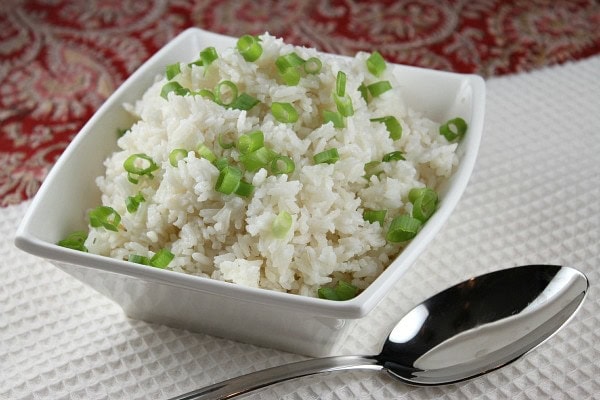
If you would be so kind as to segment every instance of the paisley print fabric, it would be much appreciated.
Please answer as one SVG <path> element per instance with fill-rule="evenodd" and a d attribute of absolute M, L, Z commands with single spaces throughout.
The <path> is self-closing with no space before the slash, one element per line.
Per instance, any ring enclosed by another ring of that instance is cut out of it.
<path fill-rule="evenodd" d="M 224 0 L 2 0 L 0 7 L 0 206 L 15 204 L 33 196 L 54 162 L 82 126 L 102 103 L 130 74 L 163 45 L 186 28 L 193 26 L 233 36 L 267 31 L 292 43 L 314 47 L 327 52 L 351 55 L 360 50 L 379 50 L 389 61 L 443 70 L 479 74 L 485 77 L 516 73 L 587 57 L 600 52 L 600 2 L 596 0 L 399 0 L 367 1 L 345 0 L 284 0 L 278 1 Z"/>

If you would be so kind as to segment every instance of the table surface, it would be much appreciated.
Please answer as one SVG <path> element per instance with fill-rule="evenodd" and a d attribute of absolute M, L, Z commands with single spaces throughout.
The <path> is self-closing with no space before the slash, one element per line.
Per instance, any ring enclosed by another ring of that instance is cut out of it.
<path fill-rule="evenodd" d="M 365 320 L 361 320 L 344 345 L 343 355 L 376 351 L 392 322 L 429 294 L 475 274 L 520 264 L 541 263 L 572 265 L 589 275 L 591 290 L 579 314 L 558 334 L 515 364 L 475 380 L 439 388 L 404 387 L 385 375 L 354 372 L 300 379 L 251 394 L 252 399 L 342 399 L 517 398 L 593 399 L 600 391 L 600 268 L 600 29 L 599 1 L 400 1 L 360 2 L 333 0 L 320 2 L 188 1 L 41 1 L 9 0 L 0 4 L 0 130 L 0 157 L 3 162 L 0 178 L 0 232 L 6 240 L 0 243 L 4 255 L 0 270 L 0 398 L 94 399 L 147 398 L 161 399 L 246 372 L 304 358 L 290 354 L 126 318 L 118 306 L 42 260 L 17 250 L 12 243 L 15 228 L 49 169 L 79 129 L 120 83 L 160 47 L 187 27 L 194 26 L 235 36 L 266 31 L 292 42 L 343 55 L 377 48 L 391 61 L 437 69 L 481 74 L 487 82 L 486 126 L 474 174 L 456 211 L 425 253 Z"/>

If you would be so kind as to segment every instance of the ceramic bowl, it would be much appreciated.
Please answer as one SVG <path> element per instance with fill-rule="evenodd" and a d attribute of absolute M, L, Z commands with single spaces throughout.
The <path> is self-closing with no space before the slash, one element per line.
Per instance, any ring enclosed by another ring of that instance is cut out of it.
<path fill-rule="evenodd" d="M 154 268 L 60 247 L 54 244 L 72 231 L 86 229 L 85 212 L 100 203 L 100 194 L 94 179 L 104 173 L 103 160 L 117 148 L 114 132 L 120 127 L 132 125 L 132 118 L 123 108 L 121 104 L 137 100 L 167 65 L 177 61 L 194 60 L 200 51 L 210 45 L 218 49 L 235 46 L 236 39 L 192 28 L 182 33 L 153 56 L 116 90 L 82 129 L 57 161 L 30 205 L 16 235 L 16 245 L 24 251 L 49 260 L 58 267 L 116 302 L 129 317 L 206 333 L 231 339 L 313 356 L 323 356 L 336 353 L 355 322 L 364 317 L 376 306 L 402 274 L 409 268 L 449 217 L 465 189 L 474 166 L 482 132 L 485 106 L 485 83 L 480 76 L 444 72 L 399 65 L 391 65 L 398 80 L 403 87 L 406 104 L 434 120 L 441 121 L 460 116 L 468 122 L 469 130 L 459 146 L 460 165 L 440 193 L 439 208 L 417 236 L 381 275 L 357 297 L 348 301 L 338 302 L 248 287 Z"/>

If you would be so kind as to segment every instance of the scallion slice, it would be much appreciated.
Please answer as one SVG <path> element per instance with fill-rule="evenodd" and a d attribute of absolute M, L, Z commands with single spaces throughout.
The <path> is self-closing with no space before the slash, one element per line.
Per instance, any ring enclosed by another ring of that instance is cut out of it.
<path fill-rule="evenodd" d="M 173 81 L 166 83 L 161 89 L 161 94 L 160 94 L 164 99 L 168 99 L 168 95 L 172 92 L 177 95 L 183 96 L 190 93 L 190 90 L 181 86 L 181 84 L 175 81 Z"/>
<path fill-rule="evenodd" d="M 153 177 L 152 172 L 160 168 L 155 162 L 154 162 L 152 158 L 147 155 L 143 153 L 138 153 L 130 156 L 124 161 L 123 165 L 124 169 L 128 172 L 128 179 L 136 181 L 132 183 L 137 183 L 137 177 L 146 175 L 151 178 Z"/>
<path fill-rule="evenodd" d="M 275 218 L 272 224 L 271 231 L 274 237 L 280 239 L 285 237 L 289 231 L 292 225 L 292 216 L 286 211 L 284 210 L 279 212 L 279 214 Z"/>
<path fill-rule="evenodd" d="M 379 81 L 371 84 L 367 86 L 367 88 L 372 97 L 377 97 L 386 92 L 392 89 L 391 83 L 389 81 L 385 80 L 383 81 Z"/>
<path fill-rule="evenodd" d="M 312 57 L 308 59 L 307 59 L 305 63 L 304 64 L 304 69 L 305 73 L 310 74 L 319 74 L 322 68 L 322 63 L 320 59 L 316 57 Z"/>
<path fill-rule="evenodd" d="M 255 186 L 243 180 L 241 180 L 239 184 L 237 189 L 235 190 L 235 194 L 236 194 L 243 197 L 249 197 L 254 192 L 255 188 Z"/>
<path fill-rule="evenodd" d="M 219 157 L 221 158 L 216 159 L 213 163 L 218 170 L 220 171 L 222 170 L 229 165 L 229 163 L 228 159 L 224 157 Z"/>
<path fill-rule="evenodd" d="M 220 133 L 218 136 L 217 140 L 219 145 L 222 149 L 226 149 L 233 148 L 235 145 L 237 143 L 233 140 L 228 141 L 226 136 L 229 134 L 225 133 Z M 233 133 L 229 133 L 230 136 Z"/>
<path fill-rule="evenodd" d="M 460 140 L 465 134 L 467 130 L 468 126 L 465 120 L 459 117 L 457 117 L 448 121 L 440 126 L 439 133 L 445 137 L 449 141 Z"/>
<path fill-rule="evenodd" d="M 238 169 L 232 166 L 228 165 L 221 169 L 220 173 L 215 186 L 215 190 L 221 193 L 228 194 L 232 194 L 237 190 L 241 180 L 242 176 L 242 172 Z"/>
<path fill-rule="evenodd" d="M 238 95 L 238 89 L 236 84 L 229 80 L 225 80 L 218 83 L 214 91 L 215 98 L 215 102 L 223 106 L 231 106 L 234 102 Z"/>
<path fill-rule="evenodd" d="M 84 244 L 87 238 L 87 232 L 83 231 L 75 231 L 71 233 L 65 238 L 57 242 L 57 245 L 75 250 L 86 252 L 88 251 Z"/>
<path fill-rule="evenodd" d="M 392 220 L 387 232 L 386 237 L 387 241 L 390 242 L 395 243 L 407 241 L 415 237 L 421 227 L 422 223 L 420 220 L 415 218 L 408 215 L 400 215 Z"/>
<path fill-rule="evenodd" d="M 385 124 L 386 128 L 389 133 L 391 139 L 396 140 L 400 139 L 402 135 L 402 127 L 399 121 L 393 116 L 387 116 L 383 117 L 370 119 L 370 121 L 375 122 L 380 122 Z"/>
<path fill-rule="evenodd" d="M 336 104 L 337 109 L 341 116 L 346 117 L 354 115 L 354 110 L 351 98 L 347 95 L 341 97 L 335 94 L 334 95 L 334 100 Z"/>
<path fill-rule="evenodd" d="M 240 154 L 246 154 L 256 150 L 264 146 L 264 135 L 262 131 L 257 130 L 240 136 L 237 142 L 237 148 Z"/>
<path fill-rule="evenodd" d="M 281 155 L 278 155 L 271 161 L 270 166 L 271 172 L 276 175 L 285 174 L 290 174 L 294 172 L 295 168 L 295 164 L 293 160 L 289 157 Z"/>
<path fill-rule="evenodd" d="M 171 80 L 181 72 L 180 65 L 180 63 L 173 63 L 175 64 L 168 65 L 166 68 L 166 76 L 168 80 Z"/>
<path fill-rule="evenodd" d="M 374 175 L 377 176 L 383 172 L 381 169 L 381 162 L 379 161 L 373 161 L 366 163 L 364 166 L 365 175 L 363 176 L 367 179 L 371 179 L 369 178 Z"/>
<path fill-rule="evenodd" d="M 259 100 L 243 92 L 237 96 L 235 100 L 230 104 L 230 108 L 235 109 L 248 111 L 261 102 Z"/>
<path fill-rule="evenodd" d="M 280 56 L 276 58 L 275 64 L 279 72 L 281 73 L 285 72 L 288 68 L 294 68 L 303 65 L 306 61 L 300 57 L 297 53 L 293 52 L 285 55 Z"/>
<path fill-rule="evenodd" d="M 147 257 L 135 254 L 131 254 L 130 256 L 129 254 L 128 261 L 130 262 L 145 265 L 150 265 L 150 259 Z"/>
<path fill-rule="evenodd" d="M 145 201 L 145 199 L 141 193 L 136 194 L 138 195 L 132 196 L 128 196 L 125 202 L 127 211 L 130 213 L 133 213 L 137 211 L 139 207 L 140 203 Z"/>
<path fill-rule="evenodd" d="M 334 127 L 337 128 L 344 128 L 345 126 L 344 117 L 338 112 L 331 111 L 327 110 L 323 110 L 323 119 L 325 124 L 329 122 L 332 122 Z"/>
<path fill-rule="evenodd" d="M 347 77 L 345 73 L 342 71 L 338 71 L 336 78 L 336 87 L 335 94 L 339 97 L 343 97 L 345 96 L 346 86 Z"/>
<path fill-rule="evenodd" d="M 217 59 L 218 59 L 218 54 L 215 48 L 213 47 L 208 47 L 206 48 L 200 52 L 200 60 L 202 61 L 202 65 L 206 68 L 207 67 L 211 64 Z"/>
<path fill-rule="evenodd" d="M 208 89 L 202 89 L 194 93 L 195 94 L 199 95 L 204 98 L 206 98 L 212 101 L 215 101 L 215 94 L 211 91 Z"/>
<path fill-rule="evenodd" d="M 257 60 L 262 54 L 263 50 L 258 38 L 254 36 L 250 35 L 242 35 L 238 40 L 236 46 L 238 50 L 245 60 L 249 62 L 253 62 Z"/>
<path fill-rule="evenodd" d="M 388 162 L 401 160 L 405 160 L 403 153 L 400 151 L 394 151 L 384 155 L 382 159 L 383 162 Z"/>
<path fill-rule="evenodd" d="M 287 68 L 287 69 L 279 73 L 285 85 L 290 86 L 296 86 L 299 84 L 301 76 L 299 70 L 296 68 Z"/>
<path fill-rule="evenodd" d="M 118 227 L 121 220 L 121 217 L 116 210 L 111 207 L 107 206 L 99 206 L 89 212 L 89 218 L 91 227 L 103 227 L 108 230 L 113 231 L 118 231 Z"/>
<path fill-rule="evenodd" d="M 285 123 L 293 123 L 297 121 L 299 117 L 298 113 L 294 107 L 291 103 L 283 102 L 273 102 L 271 106 L 271 111 L 275 119 L 280 122 Z"/>
<path fill-rule="evenodd" d="M 264 146 L 256 150 L 245 154 L 240 155 L 240 161 L 246 170 L 250 172 L 255 172 L 262 168 L 267 166 L 277 155 L 274 151 L 267 147 Z"/>
<path fill-rule="evenodd" d="M 381 75 L 386 68 L 386 63 L 380 52 L 374 51 L 368 58 L 366 62 L 367 67 L 370 73 L 377 77 Z"/>
<path fill-rule="evenodd" d="M 353 298 L 358 294 L 359 290 L 356 286 L 344 281 L 338 281 L 335 287 L 322 287 L 318 289 L 318 294 L 319 298 L 330 300 L 338 301 L 342 301 L 349 300 Z"/>
<path fill-rule="evenodd" d="M 171 165 L 171 166 L 176 167 L 178 166 L 178 161 L 187 157 L 188 153 L 188 151 L 184 149 L 179 148 L 171 151 L 169 155 L 169 161 Z"/>
<path fill-rule="evenodd" d="M 368 103 L 369 99 L 369 91 L 367 87 L 363 82 L 358 88 L 359 93 L 360 91 L 361 96 L 364 100 L 364 101 Z"/>
<path fill-rule="evenodd" d="M 205 144 L 201 143 L 197 145 L 196 152 L 200 157 L 207 159 L 211 163 L 215 162 L 217 158 L 210 148 L 208 148 Z"/>
<path fill-rule="evenodd" d="M 371 223 L 375 223 L 376 222 L 380 224 L 380 226 L 383 226 L 387 210 L 365 210 L 363 213 L 363 219 Z"/>
<path fill-rule="evenodd" d="M 162 249 L 156 252 L 154 256 L 149 259 L 149 265 L 154 267 L 163 269 L 167 267 L 170 262 L 174 259 L 175 255 L 167 249 Z"/>
<path fill-rule="evenodd" d="M 318 153 L 313 156 L 313 161 L 314 159 L 315 164 L 325 163 L 332 164 L 338 161 L 339 159 L 339 154 L 337 148 L 331 148 Z"/>
<path fill-rule="evenodd" d="M 425 188 L 419 191 L 419 194 L 413 202 L 412 200 L 413 205 L 412 216 L 417 219 L 424 223 L 432 216 L 436 209 L 438 201 L 437 193 L 433 189 Z M 409 194 L 409 200 L 410 198 L 410 192 Z"/>

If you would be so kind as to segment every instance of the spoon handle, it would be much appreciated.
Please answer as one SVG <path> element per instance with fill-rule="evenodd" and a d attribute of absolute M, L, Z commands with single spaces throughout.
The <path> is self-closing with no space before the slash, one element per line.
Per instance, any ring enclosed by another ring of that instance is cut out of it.
<path fill-rule="evenodd" d="M 243 375 L 180 395 L 170 400 L 199 400 L 210 399 L 214 400 L 229 399 L 274 384 L 296 378 L 327 372 L 355 369 L 381 370 L 383 368 L 374 357 L 364 356 L 336 356 L 323 358 L 309 359 L 281 366 L 277 366 Z"/>

